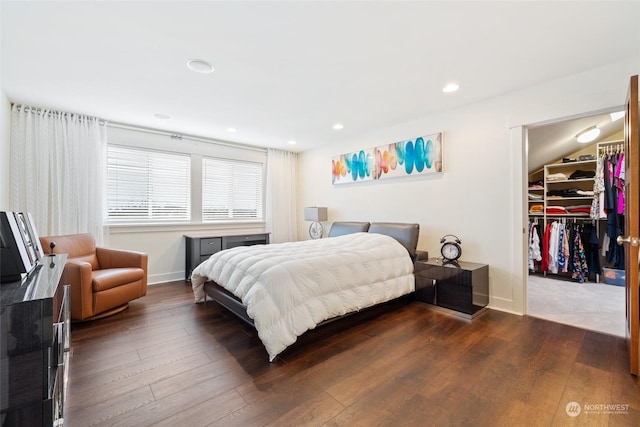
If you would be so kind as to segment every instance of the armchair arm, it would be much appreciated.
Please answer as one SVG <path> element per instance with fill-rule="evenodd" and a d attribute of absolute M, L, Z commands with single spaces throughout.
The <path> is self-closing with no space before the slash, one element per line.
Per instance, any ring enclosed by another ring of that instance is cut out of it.
<path fill-rule="evenodd" d="M 102 269 L 116 268 L 133 267 L 141 268 L 147 271 L 147 254 L 139 252 L 127 250 L 112 249 L 97 247 L 96 249 L 96 253 L 101 270 Z"/>
<path fill-rule="evenodd" d="M 144 272 L 142 286 L 141 295 L 145 295 L 147 290 L 147 279 L 148 255 L 145 253 L 135 251 L 127 250 L 111 249 L 98 247 L 96 249 L 96 253 L 101 269 L 115 268 L 134 267 L 143 269 Z"/>
<path fill-rule="evenodd" d="M 71 307 L 71 316 L 73 320 L 83 320 L 92 316 L 94 311 L 93 304 L 92 272 L 92 268 L 90 263 L 82 261 L 71 260 L 67 260 L 61 278 L 61 283 L 70 285 Z"/>

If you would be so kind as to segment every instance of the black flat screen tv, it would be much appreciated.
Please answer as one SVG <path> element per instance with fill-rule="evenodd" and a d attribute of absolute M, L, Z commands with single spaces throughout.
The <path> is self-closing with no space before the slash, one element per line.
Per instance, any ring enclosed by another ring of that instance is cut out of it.
<path fill-rule="evenodd" d="M 4 211 L 0 213 L 0 283 L 17 281 L 32 271 L 40 259 L 44 256 L 37 231 L 32 217 L 30 213 Z"/>

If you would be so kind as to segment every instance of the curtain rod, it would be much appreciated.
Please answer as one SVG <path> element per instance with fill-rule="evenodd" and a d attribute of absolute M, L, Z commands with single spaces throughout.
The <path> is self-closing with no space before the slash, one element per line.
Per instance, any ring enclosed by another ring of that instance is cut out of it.
<path fill-rule="evenodd" d="M 122 129 L 142 132 L 159 135 L 168 136 L 172 139 L 179 140 L 188 140 L 207 143 L 248 150 L 264 153 L 266 153 L 268 149 L 238 143 L 223 141 L 201 137 L 185 134 L 183 134 L 150 128 L 103 120 L 101 123 L 103 123 L 107 126 Z"/>
<path fill-rule="evenodd" d="M 97 120 L 100 125 L 104 125 L 103 120 L 96 117 L 79 113 L 61 111 L 50 109 L 38 107 L 33 107 L 24 105 L 16 104 L 12 104 L 18 111 L 23 110 L 21 111 L 32 112 L 36 114 L 47 114 L 47 116 L 58 115 L 69 116 L 73 115 L 78 117 L 82 119 Z"/>
<path fill-rule="evenodd" d="M 44 114 L 45 112 L 49 115 L 56 114 L 71 115 L 75 115 L 82 118 L 98 120 L 99 125 L 142 132 L 159 135 L 168 136 L 172 139 L 179 140 L 185 139 L 194 141 L 220 145 L 235 148 L 243 149 L 263 153 L 267 152 L 266 148 L 257 147 L 245 144 L 218 140 L 191 135 L 187 135 L 150 128 L 138 126 L 117 122 L 113 122 L 95 117 L 74 113 L 65 112 L 42 108 L 16 104 L 12 104 L 18 109 L 34 112 L 37 114 Z"/>

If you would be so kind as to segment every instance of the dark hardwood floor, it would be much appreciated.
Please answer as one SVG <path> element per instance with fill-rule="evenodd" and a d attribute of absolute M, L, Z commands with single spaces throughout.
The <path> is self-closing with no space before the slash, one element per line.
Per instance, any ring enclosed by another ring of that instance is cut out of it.
<path fill-rule="evenodd" d="M 470 322 L 432 310 L 424 303 L 402 300 L 343 319 L 308 332 L 271 364 L 255 331 L 214 303 L 194 304 L 190 286 L 186 281 L 149 286 L 148 296 L 131 303 L 127 311 L 103 320 L 73 325 L 71 359 L 65 421 L 68 426 L 104 425 L 109 426 L 324 426 L 544 426 L 557 425 L 640 426 L 640 388 L 637 378 L 628 374 L 625 340 L 538 319 L 490 310 Z M 572 402 L 579 403 L 581 412 L 577 417 L 568 416 L 566 408 Z"/>

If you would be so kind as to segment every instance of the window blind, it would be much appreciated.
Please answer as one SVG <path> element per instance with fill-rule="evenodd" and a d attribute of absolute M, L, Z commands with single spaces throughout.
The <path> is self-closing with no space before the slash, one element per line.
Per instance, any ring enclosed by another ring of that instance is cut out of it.
<path fill-rule="evenodd" d="M 202 175 L 202 214 L 203 222 L 238 220 L 263 220 L 263 169 L 262 164 L 204 157 Z"/>
<path fill-rule="evenodd" d="M 109 145 L 107 149 L 107 196 L 108 218 L 109 223 L 125 222 L 129 223 L 183 221 L 190 221 L 190 188 L 191 160 L 190 155 Z"/>

